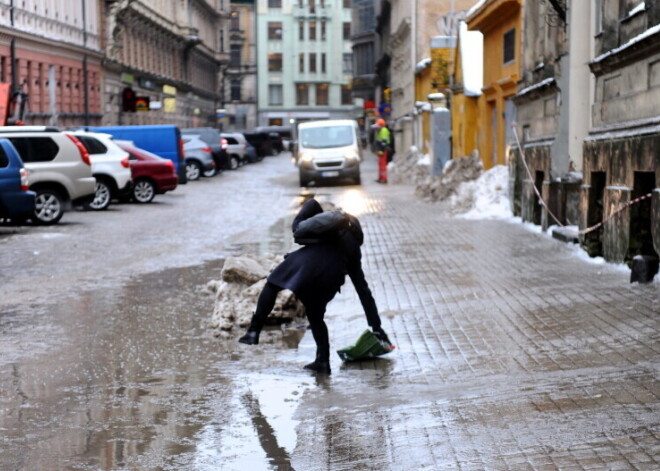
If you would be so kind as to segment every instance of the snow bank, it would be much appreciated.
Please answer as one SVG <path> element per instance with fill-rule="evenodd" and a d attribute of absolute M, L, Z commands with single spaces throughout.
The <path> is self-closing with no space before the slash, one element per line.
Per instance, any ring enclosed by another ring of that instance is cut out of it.
<path fill-rule="evenodd" d="M 460 185 L 455 195 L 452 196 L 450 203 L 454 200 L 459 201 L 471 201 L 470 209 L 460 216 L 467 219 L 510 219 L 513 215 L 510 206 L 510 201 L 508 195 L 509 175 L 508 168 L 503 165 L 498 165 L 486 171 L 476 180 L 464 183 Z M 466 206 L 456 204 L 457 207 Z"/>
<path fill-rule="evenodd" d="M 259 258 L 252 258 L 247 256 L 229 257 L 224 264 L 220 280 L 212 280 L 207 283 L 206 289 L 215 295 L 214 309 L 209 323 L 209 327 L 217 330 L 216 336 L 226 335 L 236 327 L 246 328 L 249 324 L 255 309 L 258 297 L 266 282 L 266 278 L 273 268 L 283 260 L 282 256 L 267 255 Z M 283 290 L 279 294 L 274 308 L 268 318 L 268 324 L 280 324 L 290 322 L 295 319 L 304 317 L 304 307 L 291 291 Z"/>

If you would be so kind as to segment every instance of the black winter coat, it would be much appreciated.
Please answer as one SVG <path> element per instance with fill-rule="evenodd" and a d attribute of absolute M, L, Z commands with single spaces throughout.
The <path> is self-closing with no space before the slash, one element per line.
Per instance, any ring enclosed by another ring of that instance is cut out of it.
<path fill-rule="evenodd" d="M 350 276 L 362 303 L 370 326 L 380 328 L 380 321 L 375 302 L 364 276 L 361 265 L 361 253 L 360 246 L 363 240 L 362 230 L 356 217 L 348 215 L 351 227 L 346 227 L 326 237 L 320 239 L 315 243 L 307 245 L 285 256 L 285 260 L 275 268 L 268 278 L 268 282 L 280 287 L 291 290 L 307 307 L 324 307 L 339 291 L 344 282 L 346 274 Z M 319 202 L 310 198 L 302 207 L 292 224 L 294 234 L 301 222 L 323 212 Z"/>

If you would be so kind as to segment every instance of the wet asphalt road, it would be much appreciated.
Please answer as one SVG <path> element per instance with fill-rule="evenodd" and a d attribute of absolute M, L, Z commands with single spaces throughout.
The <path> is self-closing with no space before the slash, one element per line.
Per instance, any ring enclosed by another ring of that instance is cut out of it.
<path fill-rule="evenodd" d="M 374 158 L 365 163 L 362 186 L 319 188 L 319 196 L 359 215 L 365 229 L 364 266 L 388 332 L 398 348 L 382 360 L 343 365 L 334 356 L 332 377 L 318 377 L 300 368 L 315 355 L 313 341 L 302 325 L 270 332 L 260 346 L 250 347 L 217 338 L 204 326 L 212 311 L 212 297 L 202 289 L 207 281 L 218 278 L 225 256 L 242 253 L 282 253 L 290 248 L 289 220 L 300 200 L 295 169 L 284 154 L 212 179 L 187 184 L 149 206 L 121 205 L 102 213 L 73 212 L 55 227 L 0 228 L 0 469 L 14 470 L 495 470 L 659 469 L 660 443 L 658 312 L 660 308 L 660 284 L 629 285 L 626 269 L 581 260 L 573 249 L 521 225 L 498 221 L 469 221 L 444 217 L 440 206 L 416 202 L 409 187 L 376 185 Z M 329 307 L 327 318 L 334 349 L 350 344 L 366 325 L 350 281 Z"/>

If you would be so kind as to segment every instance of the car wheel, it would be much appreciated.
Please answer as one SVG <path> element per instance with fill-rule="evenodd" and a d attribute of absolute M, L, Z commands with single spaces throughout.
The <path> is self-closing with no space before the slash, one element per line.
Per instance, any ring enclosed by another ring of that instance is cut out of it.
<path fill-rule="evenodd" d="M 186 161 L 186 176 L 189 181 L 199 180 L 202 174 L 202 169 L 200 164 L 194 160 Z"/>
<path fill-rule="evenodd" d="M 92 202 L 86 205 L 86 209 L 97 210 L 95 211 L 104 210 L 110 205 L 112 194 L 111 189 L 108 183 L 101 179 L 97 179 L 95 189 L 95 196 Z"/>
<path fill-rule="evenodd" d="M 302 173 L 299 178 L 299 183 L 301 187 L 305 187 L 308 186 L 309 182 L 306 178 L 302 176 Z"/>
<path fill-rule="evenodd" d="M 230 158 L 230 169 L 233 170 L 237 169 L 240 165 L 240 161 L 237 155 L 231 155 Z"/>
<path fill-rule="evenodd" d="M 133 199 L 138 203 L 144 204 L 152 201 L 156 193 L 156 189 L 154 184 L 148 180 L 142 179 L 137 181 L 134 185 L 132 192 Z"/>
<path fill-rule="evenodd" d="M 203 176 L 209 178 L 215 176 L 218 172 L 216 167 L 214 167 L 214 168 L 206 170 L 203 172 Z"/>
<path fill-rule="evenodd" d="M 357 185 L 361 185 L 361 176 L 359 173 L 354 179 L 354 184 Z"/>
<path fill-rule="evenodd" d="M 49 189 L 40 189 L 36 191 L 35 208 L 33 216 L 33 223 L 41 225 L 50 225 L 58 223 L 63 215 L 64 209 L 64 201 L 62 197 L 57 191 Z"/>

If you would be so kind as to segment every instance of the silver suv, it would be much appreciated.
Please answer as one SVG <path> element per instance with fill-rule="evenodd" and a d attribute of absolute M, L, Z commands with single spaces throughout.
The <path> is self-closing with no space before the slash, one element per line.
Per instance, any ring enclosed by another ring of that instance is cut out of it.
<path fill-rule="evenodd" d="M 72 133 L 85 147 L 89 153 L 92 166 L 92 171 L 96 181 L 96 192 L 94 200 L 87 208 L 94 210 L 105 210 L 113 199 L 117 199 L 130 194 L 132 182 L 129 160 L 129 154 L 118 146 L 112 139 L 111 134 L 80 131 L 76 131 Z"/>
<path fill-rule="evenodd" d="M 227 146 L 226 150 L 229 161 L 230 169 L 235 169 L 241 165 L 248 163 L 247 146 L 248 143 L 244 135 L 240 133 L 222 133 L 221 136 L 227 140 Z"/>
<path fill-rule="evenodd" d="M 73 135 L 61 132 L 57 128 L 41 126 L 0 126 L 0 137 L 9 139 L 18 151 L 29 173 L 30 189 L 36 193 L 36 207 L 31 218 L 34 223 L 46 225 L 55 224 L 60 220 L 65 210 L 75 206 L 85 206 L 94 200 L 96 180 L 92 174 L 90 157 L 82 143 Z"/>

